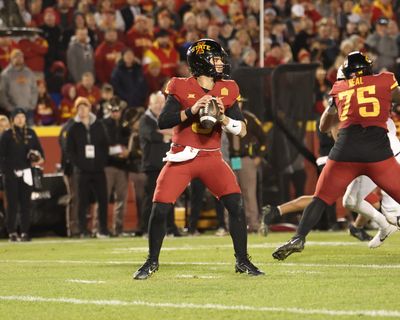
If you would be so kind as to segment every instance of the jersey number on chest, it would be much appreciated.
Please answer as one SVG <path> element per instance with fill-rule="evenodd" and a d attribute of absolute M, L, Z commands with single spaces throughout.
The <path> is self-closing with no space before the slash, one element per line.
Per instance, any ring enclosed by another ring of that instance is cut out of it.
<path fill-rule="evenodd" d="M 376 97 L 372 96 L 365 96 L 368 95 L 374 95 L 376 91 L 376 85 L 369 85 L 371 86 L 360 87 L 347 90 L 339 93 L 337 98 L 340 100 L 344 100 L 344 106 L 342 112 L 339 117 L 340 121 L 344 121 L 348 118 L 348 114 L 350 106 L 351 98 L 356 93 L 357 105 L 364 105 L 359 108 L 359 113 L 361 117 L 374 117 L 379 116 L 380 112 L 380 105 L 379 101 Z"/>

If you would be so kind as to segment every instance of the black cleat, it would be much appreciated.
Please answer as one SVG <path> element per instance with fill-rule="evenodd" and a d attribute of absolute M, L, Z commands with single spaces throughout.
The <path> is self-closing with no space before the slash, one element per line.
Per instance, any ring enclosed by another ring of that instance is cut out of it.
<path fill-rule="evenodd" d="M 262 216 L 260 228 L 259 227 L 258 233 L 266 237 L 268 235 L 269 231 L 269 227 L 272 223 L 276 222 L 280 219 L 281 215 L 278 208 L 275 206 L 269 205 L 265 205 L 267 206 L 262 207 Z"/>
<path fill-rule="evenodd" d="M 262 221 L 265 225 L 269 225 L 277 221 L 278 221 L 281 216 L 281 215 L 278 208 L 275 206 L 269 205 L 265 205 L 267 206 L 262 207 Z"/>
<path fill-rule="evenodd" d="M 9 236 L 9 242 L 17 242 L 19 240 L 18 235 L 17 233 L 10 233 Z"/>
<path fill-rule="evenodd" d="M 138 280 L 144 280 L 150 277 L 153 273 L 157 271 L 159 267 L 158 261 L 152 261 L 149 259 L 147 259 L 145 263 L 134 273 L 133 278 L 133 279 Z"/>
<path fill-rule="evenodd" d="M 274 259 L 280 260 L 284 260 L 290 255 L 293 253 L 303 251 L 305 242 L 305 238 L 300 236 L 295 236 L 286 243 L 275 250 L 272 255 Z"/>
<path fill-rule="evenodd" d="M 254 276 L 264 275 L 265 273 L 257 268 L 250 260 L 250 258 L 247 254 L 246 258 L 242 259 L 236 259 L 235 270 L 236 273 L 245 273 L 249 275 Z"/>
<path fill-rule="evenodd" d="M 350 235 L 356 238 L 361 241 L 368 241 L 372 240 L 373 237 L 366 232 L 364 228 L 358 228 L 351 224 L 349 226 L 349 231 Z"/>
<path fill-rule="evenodd" d="M 31 240 L 31 239 L 28 233 L 21 233 L 20 241 L 23 242 L 30 242 Z"/>

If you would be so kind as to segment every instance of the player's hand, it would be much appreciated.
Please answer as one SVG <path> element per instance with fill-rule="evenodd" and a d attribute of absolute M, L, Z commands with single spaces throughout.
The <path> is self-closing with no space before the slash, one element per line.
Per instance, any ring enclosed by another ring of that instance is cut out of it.
<path fill-rule="evenodd" d="M 205 95 L 199 99 L 191 108 L 191 113 L 193 114 L 197 114 L 200 108 L 205 107 L 209 101 L 212 97 L 211 95 Z"/>
<path fill-rule="evenodd" d="M 256 157 L 253 159 L 254 163 L 254 164 L 256 167 L 260 165 L 262 161 L 261 157 Z"/>
<path fill-rule="evenodd" d="M 217 97 L 214 99 L 216 99 L 219 109 L 219 121 L 222 122 L 225 117 L 225 107 L 223 103 L 221 98 Z"/>
<path fill-rule="evenodd" d="M 128 158 L 129 154 L 130 153 L 128 149 L 124 148 L 120 154 L 118 154 L 118 157 L 124 159 Z"/>

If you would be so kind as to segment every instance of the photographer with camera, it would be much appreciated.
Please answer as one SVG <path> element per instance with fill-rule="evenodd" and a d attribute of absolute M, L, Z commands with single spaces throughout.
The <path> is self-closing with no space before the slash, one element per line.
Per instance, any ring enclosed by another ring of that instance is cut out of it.
<path fill-rule="evenodd" d="M 4 186 L 7 204 L 6 215 L 8 233 L 10 242 L 21 241 L 30 241 L 29 231 L 30 225 L 31 194 L 35 183 L 40 182 L 40 179 L 36 179 L 37 175 L 40 171 L 33 172 L 32 168 L 38 168 L 44 161 L 43 151 L 36 133 L 31 129 L 27 127 L 26 120 L 26 114 L 23 108 L 15 108 L 11 114 L 11 128 L 4 132 L 0 140 L 0 164 L 4 177 Z M 18 212 L 20 213 L 19 228 L 21 233 L 19 238 L 17 231 L 18 230 L 17 217 Z"/>

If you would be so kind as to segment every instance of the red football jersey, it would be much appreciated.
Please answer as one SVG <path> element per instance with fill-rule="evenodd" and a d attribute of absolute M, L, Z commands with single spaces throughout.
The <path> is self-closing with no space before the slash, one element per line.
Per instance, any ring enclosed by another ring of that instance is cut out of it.
<path fill-rule="evenodd" d="M 212 90 L 210 90 L 207 94 L 194 77 L 186 78 L 179 78 L 173 77 L 168 84 L 165 93 L 173 95 L 181 104 L 181 110 L 184 110 L 192 106 L 203 96 L 208 94 L 212 96 L 221 98 L 226 109 L 230 108 L 239 97 L 239 89 L 235 81 L 231 80 L 221 80 L 216 82 Z M 207 129 L 201 127 L 198 116 L 194 116 L 192 120 L 188 120 L 174 127 L 173 132 L 172 142 L 185 146 L 189 146 L 202 149 L 209 149 L 220 148 L 221 142 L 221 124 L 216 124 L 213 128 Z"/>
<path fill-rule="evenodd" d="M 364 127 L 373 126 L 378 126 L 387 129 L 386 122 L 389 116 L 391 105 L 391 91 L 398 86 L 398 85 L 393 73 L 387 72 L 383 72 L 376 75 L 363 76 L 348 80 L 336 81 L 330 93 L 334 98 L 338 109 L 339 122 L 339 128 L 345 128 L 351 125 L 360 125 Z"/>

